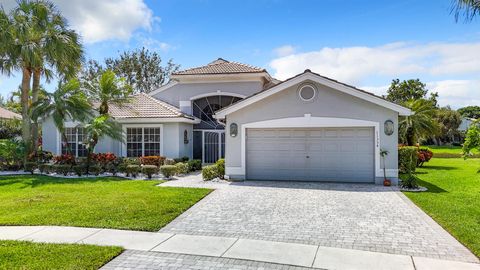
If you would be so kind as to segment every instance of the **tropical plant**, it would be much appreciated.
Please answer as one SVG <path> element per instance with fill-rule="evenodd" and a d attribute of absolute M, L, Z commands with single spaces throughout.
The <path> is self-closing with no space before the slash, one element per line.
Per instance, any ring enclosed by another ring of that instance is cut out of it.
<path fill-rule="evenodd" d="M 480 151 L 480 120 L 476 119 L 470 126 L 466 133 L 466 137 L 463 145 L 462 152 L 463 150 L 463 155 L 465 159 L 472 155 L 471 151 L 474 149 L 479 149 Z"/>
<path fill-rule="evenodd" d="M 457 22 L 462 14 L 467 22 L 473 20 L 476 16 L 480 15 L 480 1 L 476 0 L 455 0 L 453 1 L 452 12 L 455 17 L 455 19 Z"/>
<path fill-rule="evenodd" d="M 385 97 L 388 100 L 398 104 L 402 104 L 408 102 L 409 100 L 424 99 L 429 99 L 436 107 L 437 101 L 438 93 L 434 92 L 430 92 L 430 97 L 426 97 L 429 91 L 426 87 L 426 84 L 422 82 L 418 79 L 412 79 L 400 81 L 399 79 L 393 79 Z"/>
<path fill-rule="evenodd" d="M 99 103 L 98 112 L 102 115 L 107 115 L 109 112 L 109 104 L 122 105 L 128 102 L 128 97 L 132 92 L 132 88 L 127 84 L 125 79 L 117 77 L 113 71 L 107 70 L 100 75 L 91 82 L 84 82 L 86 88 L 91 99 Z"/>
<path fill-rule="evenodd" d="M 100 115 L 90 120 L 84 127 L 86 141 L 87 157 L 87 173 L 91 163 L 92 158 L 95 147 L 100 139 L 104 137 L 109 137 L 115 140 L 119 141 L 123 141 L 123 132 L 120 124 L 113 120 L 114 119 L 107 115 Z"/>
<path fill-rule="evenodd" d="M 35 118 L 48 117 L 52 117 L 54 124 L 62 136 L 64 142 L 67 146 L 67 153 L 71 152 L 68 147 L 67 138 L 65 134 L 65 129 L 64 122 L 68 119 L 75 121 L 85 121 L 92 116 L 91 105 L 88 101 L 86 96 L 80 89 L 80 84 L 78 80 L 74 79 L 64 83 L 59 83 L 55 92 L 46 94 L 46 98 L 33 104 L 32 115 Z"/>
<path fill-rule="evenodd" d="M 446 142 L 455 142 L 455 136 L 460 136 L 460 131 L 459 133 L 458 128 L 462 121 L 460 113 L 452 109 L 448 106 L 440 108 L 436 111 L 435 120 L 439 125 L 439 133 L 436 137 L 437 142 L 439 145 Z"/>
<path fill-rule="evenodd" d="M 463 107 L 457 110 L 461 115 L 462 117 L 466 117 L 476 119 L 480 118 L 480 106 L 465 106 L 467 107 Z"/>
<path fill-rule="evenodd" d="M 438 134 L 439 129 L 439 125 L 434 119 L 436 112 L 436 108 L 431 100 L 422 99 L 410 100 L 402 104 L 412 110 L 412 115 L 406 116 L 401 116 L 399 119 L 399 140 L 407 145 L 411 146 L 417 144 L 421 140 L 433 137 L 434 135 Z"/>
<path fill-rule="evenodd" d="M 80 67 L 83 59 L 83 50 L 79 40 L 78 34 L 68 28 L 67 22 L 53 3 L 43 0 L 36 1 L 20 0 L 15 8 L 8 15 L 4 10 L 0 10 L 0 60 L 0 71 L 8 75 L 15 71 L 21 71 L 22 75 L 21 92 L 22 119 L 22 136 L 27 146 L 27 154 L 31 149 L 31 140 L 36 146 L 38 134 L 38 127 L 35 120 L 32 129 L 31 118 L 29 114 L 30 86 L 32 84 L 31 102 L 36 103 L 40 92 L 40 80 L 42 75 L 49 81 L 55 73 L 66 79 L 74 76 Z"/>
<path fill-rule="evenodd" d="M 385 160 L 386 156 L 390 153 L 388 152 L 390 151 L 383 149 L 380 150 L 380 155 L 382 158 L 383 164 L 384 180 L 387 180 L 386 173 L 386 167 Z"/>

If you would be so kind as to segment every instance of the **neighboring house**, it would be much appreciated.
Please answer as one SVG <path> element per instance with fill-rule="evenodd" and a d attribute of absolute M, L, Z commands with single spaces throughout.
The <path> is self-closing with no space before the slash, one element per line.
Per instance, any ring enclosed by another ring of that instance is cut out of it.
<path fill-rule="evenodd" d="M 200 159 L 205 163 L 211 163 L 222 157 L 226 158 L 226 176 L 235 179 L 335 181 L 382 183 L 383 175 L 379 153 L 381 148 L 389 151 L 386 161 L 387 176 L 395 183 L 398 179 L 397 161 L 398 115 L 410 115 L 410 110 L 364 91 L 308 71 L 281 82 L 271 77 L 265 69 L 219 59 L 207 65 L 173 73 L 169 83 L 150 93 L 134 95 L 130 103 L 120 107 L 112 106 L 112 115 L 122 124 L 126 137 L 124 143 L 107 139 L 100 141 L 95 152 L 111 152 L 123 156 L 163 155 L 172 158 L 185 156 Z M 65 149 L 51 119 L 46 119 L 42 126 L 44 136 L 43 147 L 60 155 Z M 76 123 L 67 122 L 67 136 L 71 147 L 77 155 L 85 155 L 82 128 Z"/>
<path fill-rule="evenodd" d="M 0 120 L 7 120 L 18 119 L 22 119 L 22 117 L 21 115 L 14 112 L 8 110 L 4 108 L 0 107 Z"/>

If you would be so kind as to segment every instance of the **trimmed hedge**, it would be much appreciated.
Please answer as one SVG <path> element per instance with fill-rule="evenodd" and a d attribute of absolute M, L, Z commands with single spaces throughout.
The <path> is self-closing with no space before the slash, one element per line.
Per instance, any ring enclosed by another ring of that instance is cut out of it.
<path fill-rule="evenodd" d="M 64 174 L 62 175 L 66 176 L 68 175 L 70 171 L 72 166 L 71 165 L 63 164 L 58 164 L 53 166 L 53 170 L 58 174 Z"/>
<path fill-rule="evenodd" d="M 86 166 L 84 165 L 76 165 L 72 167 L 72 168 L 76 175 L 80 177 L 84 174 L 86 174 L 87 170 Z"/>
<path fill-rule="evenodd" d="M 127 176 L 130 175 L 135 178 L 140 172 L 140 166 L 138 165 L 127 165 L 126 170 Z"/>
<path fill-rule="evenodd" d="M 220 159 L 214 164 L 217 165 L 217 169 L 218 175 L 219 178 L 223 179 L 225 174 L 225 159 Z"/>
<path fill-rule="evenodd" d="M 398 159 L 399 165 L 398 163 L 400 173 L 409 174 L 411 174 L 415 172 L 417 166 L 417 162 L 418 158 L 417 156 L 418 148 L 414 146 L 403 146 L 398 148 Z"/>
<path fill-rule="evenodd" d="M 187 164 L 188 164 L 189 170 L 190 171 L 194 171 L 201 170 L 202 168 L 202 161 L 198 159 L 193 159 L 195 160 L 189 160 Z"/>
<path fill-rule="evenodd" d="M 218 177 L 218 167 L 215 163 L 214 165 L 210 165 L 203 167 L 202 172 L 202 177 L 204 181 L 207 181 L 212 180 Z"/>
<path fill-rule="evenodd" d="M 174 165 L 176 168 L 176 173 L 179 174 L 188 174 L 189 172 L 189 168 L 188 164 L 181 162 L 179 162 Z"/>
<path fill-rule="evenodd" d="M 177 171 L 177 167 L 173 165 L 165 165 L 160 167 L 160 170 L 164 177 L 168 179 L 172 177 Z"/>
<path fill-rule="evenodd" d="M 35 169 L 38 167 L 38 166 L 36 162 L 26 162 L 25 165 L 25 171 L 27 172 L 31 172 L 29 173 L 34 174 Z"/>
<path fill-rule="evenodd" d="M 148 179 L 152 179 L 152 175 L 158 173 L 158 167 L 154 165 L 144 165 L 142 168 L 142 173 L 146 175 L 147 175 Z"/>

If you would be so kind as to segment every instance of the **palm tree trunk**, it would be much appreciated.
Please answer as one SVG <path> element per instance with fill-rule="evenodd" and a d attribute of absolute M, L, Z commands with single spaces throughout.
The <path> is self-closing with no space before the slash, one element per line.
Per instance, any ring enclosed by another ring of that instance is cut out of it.
<path fill-rule="evenodd" d="M 26 160 L 26 155 L 30 154 L 31 148 L 31 125 L 29 111 L 29 106 L 30 84 L 32 74 L 31 70 L 27 68 L 23 68 L 22 73 L 21 95 L 22 117 L 22 138 L 26 146 L 26 151 L 25 162 Z"/>
<path fill-rule="evenodd" d="M 32 104 L 38 101 L 38 99 L 40 88 L 40 84 L 41 70 L 37 68 L 38 69 L 35 69 L 33 73 L 32 94 Z M 32 127 L 32 135 L 33 149 L 34 153 L 36 153 L 38 149 L 38 139 L 39 135 L 38 124 L 37 119 L 31 119 L 33 120 Z"/>

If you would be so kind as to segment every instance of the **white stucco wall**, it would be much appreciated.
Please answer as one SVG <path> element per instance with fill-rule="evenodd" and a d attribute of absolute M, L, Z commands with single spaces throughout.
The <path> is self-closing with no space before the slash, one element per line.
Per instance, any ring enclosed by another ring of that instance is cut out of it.
<path fill-rule="evenodd" d="M 397 141 L 398 143 L 398 113 L 389 109 L 335 90 L 316 83 L 318 91 L 317 95 L 314 101 L 306 102 L 301 100 L 298 95 L 298 84 L 232 113 L 227 115 L 226 138 L 226 163 L 227 171 L 238 172 L 240 167 L 242 167 L 242 154 L 241 143 L 244 139 L 241 133 L 242 125 L 255 122 L 277 119 L 296 117 L 304 117 L 307 113 L 313 117 L 327 117 L 352 119 L 369 121 L 378 123 L 379 129 L 379 137 L 380 143 L 379 148 L 389 151 L 389 154 L 386 160 L 386 167 L 391 177 L 396 178 L 397 174 L 398 160 Z M 395 130 L 394 134 L 390 136 L 385 135 L 383 127 L 386 120 L 391 120 L 394 122 Z M 230 123 L 237 123 L 239 131 L 237 137 L 233 137 L 229 136 L 229 127 Z M 237 175 L 233 174 L 232 178 L 244 178 L 246 175 Z"/>

